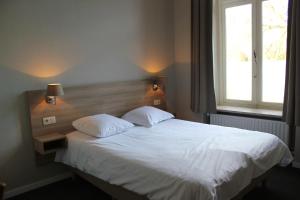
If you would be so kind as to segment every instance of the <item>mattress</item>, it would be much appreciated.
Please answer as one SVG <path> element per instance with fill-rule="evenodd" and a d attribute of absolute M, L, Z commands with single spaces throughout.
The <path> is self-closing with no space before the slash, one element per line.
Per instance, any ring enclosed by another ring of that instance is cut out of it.
<path fill-rule="evenodd" d="M 95 138 L 76 131 L 67 135 L 68 143 L 68 148 L 57 153 L 56 161 L 61 162 L 108 182 L 125 188 L 141 195 L 145 195 L 152 200 L 181 200 L 185 199 L 194 200 L 224 200 L 233 198 L 255 178 L 261 175 L 276 164 L 287 165 L 292 161 L 292 156 L 287 146 L 278 138 L 271 134 L 199 123 L 175 119 L 171 119 L 160 123 L 150 128 L 140 127 L 134 127 L 123 133 L 106 138 Z"/>

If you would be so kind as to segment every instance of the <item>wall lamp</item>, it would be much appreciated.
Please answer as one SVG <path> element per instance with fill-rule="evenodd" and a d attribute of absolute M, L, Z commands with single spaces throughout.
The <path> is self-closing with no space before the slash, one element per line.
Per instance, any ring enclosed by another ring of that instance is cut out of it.
<path fill-rule="evenodd" d="M 62 85 L 58 83 L 54 83 L 56 84 L 48 84 L 47 88 L 46 97 L 46 102 L 49 104 L 55 105 L 56 103 L 56 97 L 58 96 L 62 96 L 64 95 L 64 91 Z"/>
<path fill-rule="evenodd" d="M 159 87 L 159 85 L 157 79 L 153 79 L 152 83 L 152 87 L 153 91 L 157 91 Z"/>

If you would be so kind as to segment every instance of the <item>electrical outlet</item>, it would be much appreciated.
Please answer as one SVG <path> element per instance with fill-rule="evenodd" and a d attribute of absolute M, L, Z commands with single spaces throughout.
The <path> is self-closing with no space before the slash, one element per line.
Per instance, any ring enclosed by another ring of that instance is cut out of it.
<path fill-rule="evenodd" d="M 44 117 L 43 120 L 43 125 L 45 126 L 53 124 L 57 123 L 56 122 L 56 117 L 55 116 L 52 116 L 48 117 Z"/>
<path fill-rule="evenodd" d="M 161 104 L 161 100 L 159 99 L 155 99 L 153 103 L 155 106 L 160 105 Z"/>

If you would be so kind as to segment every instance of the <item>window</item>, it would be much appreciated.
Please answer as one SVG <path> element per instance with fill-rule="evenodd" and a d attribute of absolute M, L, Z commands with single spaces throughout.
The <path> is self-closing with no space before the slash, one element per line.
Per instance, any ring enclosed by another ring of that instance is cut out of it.
<path fill-rule="evenodd" d="M 220 43 L 218 47 L 221 57 L 218 77 L 219 77 L 218 89 L 219 105 L 242 106 L 257 108 L 282 109 L 284 95 L 286 52 L 287 22 L 288 0 L 220 0 L 219 4 L 220 10 L 219 15 Z"/>

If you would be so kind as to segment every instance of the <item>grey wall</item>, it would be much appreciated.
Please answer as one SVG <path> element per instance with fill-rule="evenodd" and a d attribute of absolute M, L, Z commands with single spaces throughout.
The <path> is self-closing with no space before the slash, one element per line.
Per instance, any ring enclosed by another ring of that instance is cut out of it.
<path fill-rule="evenodd" d="M 24 185 L 64 172 L 63 168 L 54 164 L 39 167 L 35 166 L 34 154 L 25 101 L 24 91 L 45 88 L 46 84 L 52 82 L 60 82 L 65 86 L 115 81 L 141 79 L 147 77 L 152 73 L 163 71 L 164 74 L 169 75 L 169 83 L 174 83 L 173 77 L 175 73 L 172 66 L 174 58 L 173 17 L 173 0 L 55 0 L 0 0 L 0 120 L 0 178 L 8 183 L 8 190 Z M 172 97 L 175 88 L 171 89 L 169 95 Z M 173 98 L 169 98 L 174 105 Z"/>
<path fill-rule="evenodd" d="M 191 0 L 174 0 L 174 37 L 175 59 L 176 83 L 176 107 L 177 117 L 185 119 L 195 121 L 202 121 L 202 117 L 198 114 L 193 113 L 190 108 L 191 76 Z"/>

